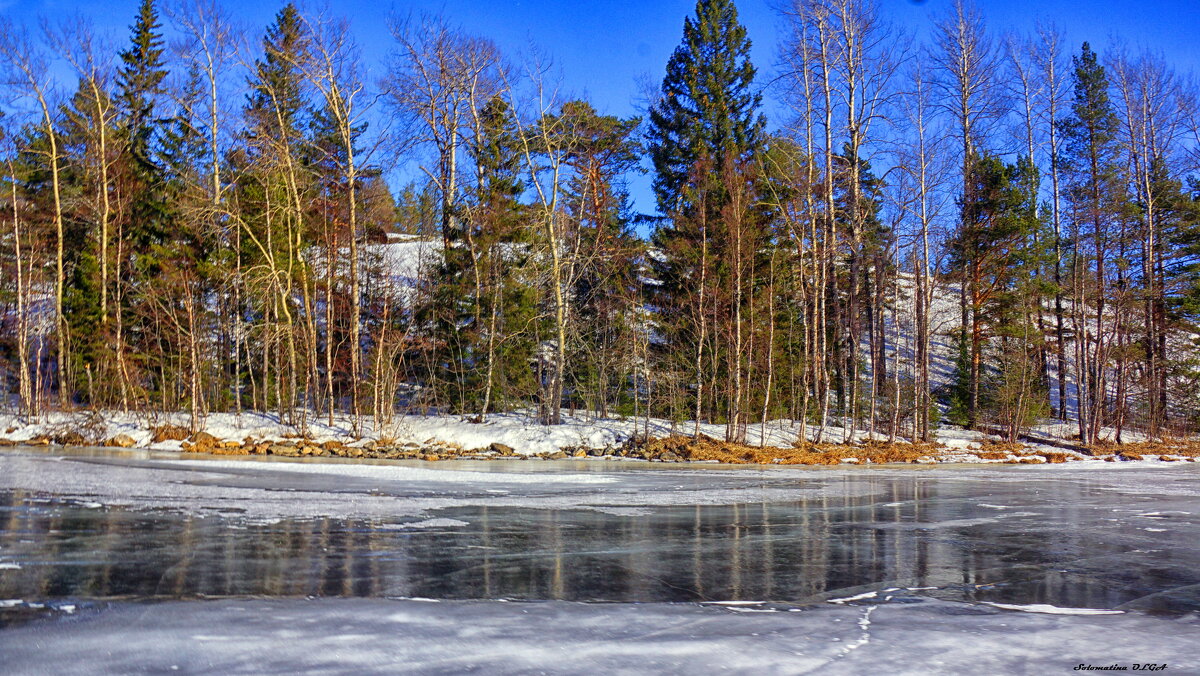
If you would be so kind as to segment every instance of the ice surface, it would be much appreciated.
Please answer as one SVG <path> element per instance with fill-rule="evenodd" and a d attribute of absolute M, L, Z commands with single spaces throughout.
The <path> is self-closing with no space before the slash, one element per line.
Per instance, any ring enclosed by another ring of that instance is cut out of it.
<path fill-rule="evenodd" d="M 786 471 L 679 469 L 656 471 L 648 464 L 580 462 L 554 466 L 540 463 L 535 467 L 521 461 L 424 464 L 321 462 L 183 459 L 174 455 L 139 452 L 22 453 L 11 451 L 0 453 L 0 488 L 42 491 L 77 500 L 138 508 L 171 508 L 203 515 L 227 510 L 257 520 L 330 516 L 368 518 L 424 515 L 433 510 L 473 505 L 551 509 L 578 508 L 631 514 L 631 508 L 673 505 L 721 505 L 792 500 L 801 497 L 844 497 L 872 490 L 866 482 L 816 471 L 800 473 Z M 449 467 L 471 467 L 480 471 L 458 471 Z M 561 471 L 565 467 L 589 471 Z"/>
<path fill-rule="evenodd" d="M 401 463 L 204 460 L 155 451 L 0 451 L 0 552 L 18 568 L 0 568 L 0 648 L 5 673 L 184 672 L 641 673 L 1007 673 L 1068 671 L 1079 663 L 1168 662 L 1177 673 L 1195 672 L 1200 590 L 1200 468 L 1193 464 L 1100 471 L 1078 466 L 742 469 L 594 461 Z M 1169 526 L 1170 533 L 1147 532 L 1147 525 Z"/>
<path fill-rule="evenodd" d="M 0 632 L 0 648 L 7 674 L 168 672 L 245 673 L 485 673 L 492 674 L 799 673 L 842 674 L 1015 673 L 1068 673 L 1078 664 L 1166 662 L 1172 673 L 1197 673 L 1200 629 L 1195 619 L 1175 620 L 1136 615 L 1066 616 L 1025 613 L 933 601 L 920 604 L 814 608 L 792 613 L 739 613 L 739 609 L 691 604 L 619 604 L 459 602 L 430 603 L 380 600 L 244 600 L 152 604 L 118 604 L 101 611 L 82 611 L 69 621 L 36 623 Z"/>

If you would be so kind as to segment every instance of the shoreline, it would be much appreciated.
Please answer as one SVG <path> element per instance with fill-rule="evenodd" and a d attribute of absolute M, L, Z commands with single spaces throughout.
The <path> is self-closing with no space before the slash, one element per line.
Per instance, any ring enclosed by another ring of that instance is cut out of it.
<path fill-rule="evenodd" d="M 1008 442 L 984 432 L 946 426 L 936 429 L 931 443 L 914 443 L 901 437 L 889 442 L 884 436 L 827 425 L 824 438 L 840 441 L 816 443 L 816 429 L 808 424 L 806 438 L 800 439 L 800 423 L 784 419 L 748 427 L 745 443 L 724 442 L 725 426 L 640 419 L 564 415 L 563 425 L 542 427 L 523 412 L 495 414 L 482 421 L 461 416 L 397 416 L 385 422 L 336 416 L 333 420 L 311 418 L 303 428 L 280 422 L 276 415 L 259 413 L 214 413 L 203 419 L 202 431 L 190 432 L 186 414 L 142 414 L 111 412 L 81 411 L 49 413 L 32 422 L 11 414 L 0 414 L 0 448 L 22 446 L 139 449 L 220 456 L 442 461 L 516 459 L 603 459 L 739 466 L 828 466 L 982 464 L 1172 463 L 1200 461 L 1200 439 L 1151 441 L 1131 435 L 1129 444 L 1104 443 L 1085 448 L 1067 438 L 1071 426 L 1051 421 L 1035 428 L 1019 442 Z"/>
<path fill-rule="evenodd" d="M 187 449 L 91 444 L 57 444 L 49 441 L 15 442 L 0 437 L 0 455 L 6 451 L 83 452 L 149 452 L 176 459 L 270 461 L 345 464 L 437 463 L 443 465 L 513 461 L 535 465 L 540 461 L 592 463 L 605 462 L 664 465 L 685 468 L 775 469 L 780 468 L 931 468 L 945 466 L 991 468 L 1014 465 L 1032 466 L 1065 465 L 1080 467 L 1158 466 L 1163 467 L 1200 462 L 1196 456 L 1114 454 L 1098 456 L 1079 456 L 1038 451 L 1011 454 L 1004 458 L 980 457 L 995 455 L 994 451 L 956 451 L 941 457 L 925 453 L 908 460 L 887 459 L 896 455 L 892 446 L 883 446 L 882 458 L 862 445 L 825 445 L 819 452 L 778 448 L 747 448 L 755 457 L 733 461 L 700 457 L 684 457 L 674 451 L 646 450 L 646 444 L 632 443 L 620 448 L 596 448 L 526 454 L 488 449 L 460 449 L 451 444 L 353 446 L 336 442 L 319 443 L 293 440 L 239 442 L 218 440 L 214 443 L 190 444 Z M 693 442 L 691 438 L 669 437 L 661 440 L 668 443 Z"/>

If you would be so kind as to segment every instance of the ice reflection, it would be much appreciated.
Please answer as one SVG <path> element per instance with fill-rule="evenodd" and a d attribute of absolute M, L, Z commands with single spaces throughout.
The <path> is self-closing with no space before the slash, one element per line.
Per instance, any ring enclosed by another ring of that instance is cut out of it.
<path fill-rule="evenodd" d="M 324 519 L 254 524 L 227 515 L 207 517 L 90 507 L 17 492 L 0 493 L 0 562 L 0 599 L 84 599 L 258 596 L 420 597 L 470 599 L 552 599 L 623 602 L 749 600 L 803 603 L 887 588 L 896 602 L 927 594 L 946 599 L 1108 608 L 1131 602 L 1142 609 L 1180 611 L 1200 608 L 1194 593 L 1177 591 L 1200 582 L 1195 548 L 1138 559 L 1141 534 L 1133 525 L 1105 526 L 1104 538 L 1095 533 L 1107 513 L 1083 485 L 1039 512 L 1000 511 L 958 494 L 955 484 L 911 479 L 889 479 L 880 496 L 821 498 L 785 503 L 660 508 L 627 516 L 589 511 L 476 507 L 441 511 L 436 517 L 461 520 L 467 525 L 413 529 L 400 522 Z"/>

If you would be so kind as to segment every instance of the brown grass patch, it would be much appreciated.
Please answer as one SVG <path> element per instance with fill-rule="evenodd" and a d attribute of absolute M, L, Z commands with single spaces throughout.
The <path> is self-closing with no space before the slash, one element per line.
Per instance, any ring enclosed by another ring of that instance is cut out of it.
<path fill-rule="evenodd" d="M 1165 456 L 1169 455 L 1187 458 L 1200 458 L 1200 440 L 1167 438 L 1160 440 L 1122 444 L 1118 445 L 1112 442 L 1100 442 L 1087 448 L 1093 455 L 1104 456 L 1115 454 L 1130 458 L 1142 459 L 1144 455 L 1152 455 Z"/>
<path fill-rule="evenodd" d="M 987 452 L 1010 453 L 1014 455 L 1019 455 L 1029 449 L 1026 446 L 1018 442 L 1013 442 L 990 439 L 983 439 L 979 444 L 982 451 Z"/>
<path fill-rule="evenodd" d="M 983 460 L 1009 460 L 1011 456 L 1009 453 L 997 451 L 976 451 L 972 453 Z"/>
<path fill-rule="evenodd" d="M 883 441 L 868 442 L 858 445 L 819 444 L 805 443 L 794 448 L 758 447 L 721 441 L 708 437 L 673 436 L 649 440 L 641 450 L 641 455 L 646 458 L 667 461 L 713 461 L 730 464 L 838 465 L 851 460 L 857 464 L 872 463 L 913 463 L 924 457 L 937 454 L 941 446 L 933 444 L 890 443 Z"/>
<path fill-rule="evenodd" d="M 1043 452 L 1038 454 L 1045 459 L 1047 463 L 1058 464 L 1067 462 L 1068 459 L 1073 459 L 1073 457 L 1061 452 Z"/>
<path fill-rule="evenodd" d="M 165 424 L 157 426 L 151 428 L 152 435 L 152 443 L 160 443 L 166 441 L 182 441 L 188 439 L 190 433 L 188 429 L 175 425 Z"/>

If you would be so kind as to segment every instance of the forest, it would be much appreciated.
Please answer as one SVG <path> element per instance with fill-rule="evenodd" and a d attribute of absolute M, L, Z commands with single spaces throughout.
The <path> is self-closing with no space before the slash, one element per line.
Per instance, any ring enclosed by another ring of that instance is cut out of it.
<path fill-rule="evenodd" d="M 524 412 L 541 425 L 557 425 L 565 414 L 670 420 L 698 436 L 701 422 L 724 424 L 728 442 L 746 442 L 748 427 L 783 418 L 815 440 L 859 432 L 924 442 L 941 423 L 988 431 L 1011 440 L 1045 419 L 1068 420 L 1082 443 L 1192 435 L 1200 418 L 1200 89 L 1156 52 L 1112 41 L 1104 50 L 1068 42 L 1049 22 L 1030 34 L 995 32 L 968 0 L 949 4 L 921 38 L 887 20 L 872 0 L 787 0 L 776 17 L 783 33 L 775 64 L 754 64 L 734 0 L 698 0 L 642 116 L 609 116 L 584 97 L 565 95 L 549 58 L 504 54 L 492 40 L 459 28 L 451 16 L 415 14 L 387 16 L 392 42 L 382 78 L 369 78 L 346 20 L 287 4 L 257 33 L 240 30 L 220 0 L 143 0 L 126 36 L 113 48 L 82 18 L 25 27 L 0 18 L 0 403 L 32 419 L 55 410 L 187 411 L 194 432 L 211 412 L 270 411 L 302 431 L 314 420 L 348 415 L 358 430 L 404 414 L 463 416 L 480 422 L 500 412 Z M 636 212 L 629 181 L 645 173 L 652 181 L 655 213 Z M 767 120 L 764 99 L 784 113 Z"/>

